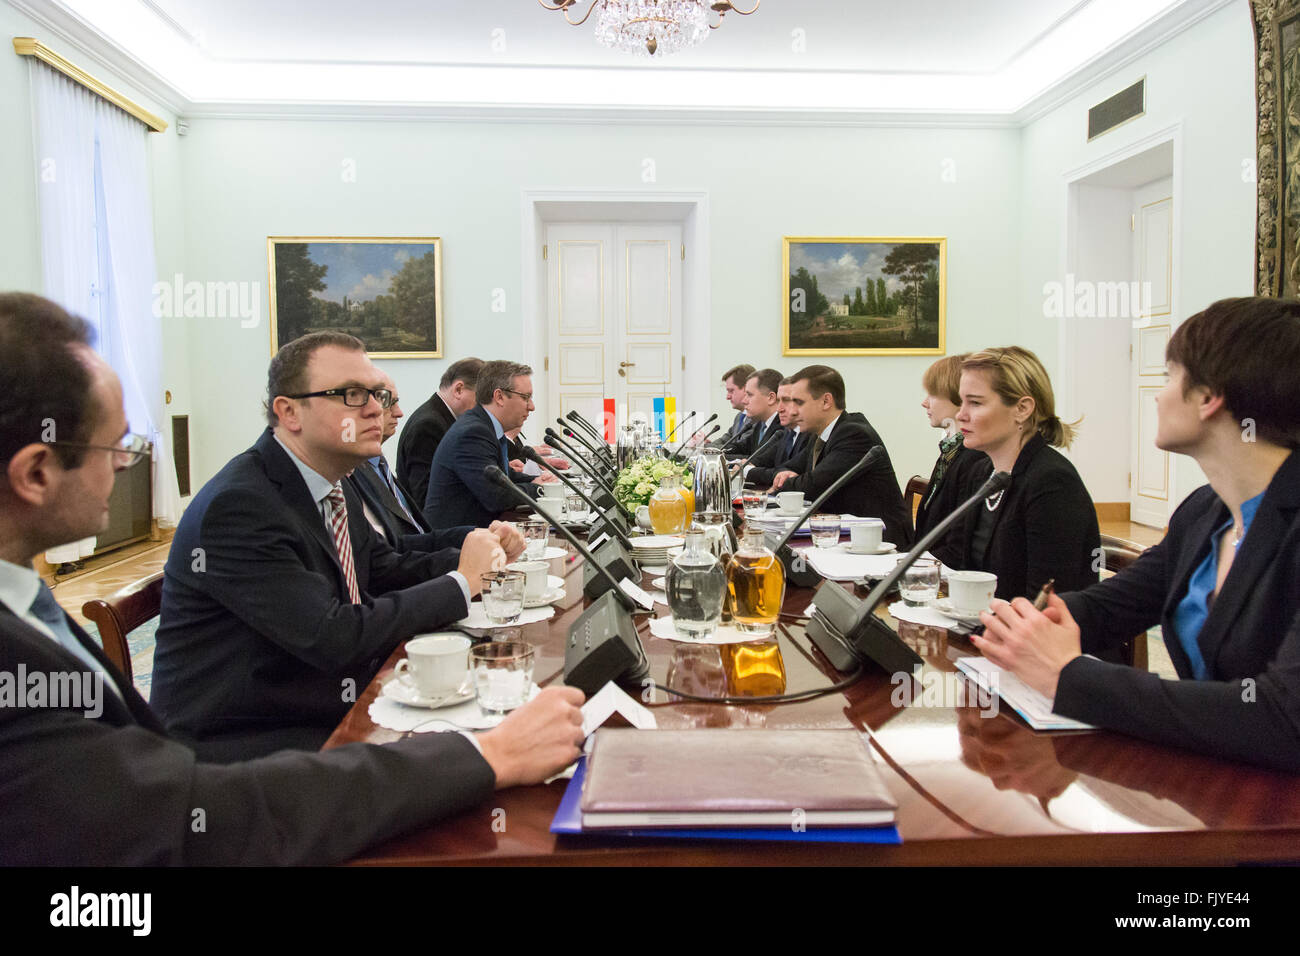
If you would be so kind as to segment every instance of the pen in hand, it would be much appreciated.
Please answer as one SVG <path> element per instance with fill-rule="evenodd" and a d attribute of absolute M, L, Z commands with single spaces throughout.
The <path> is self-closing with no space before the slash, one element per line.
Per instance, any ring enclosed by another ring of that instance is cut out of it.
<path fill-rule="evenodd" d="M 1050 596 L 1054 591 L 1054 578 L 1047 581 L 1042 587 L 1033 602 L 1033 606 L 1036 610 L 1041 611 L 1045 610 L 1048 604 Z"/>

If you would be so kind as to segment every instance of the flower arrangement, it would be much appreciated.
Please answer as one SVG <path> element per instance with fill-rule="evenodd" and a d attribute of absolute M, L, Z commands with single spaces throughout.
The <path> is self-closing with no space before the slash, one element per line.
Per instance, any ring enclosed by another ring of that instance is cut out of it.
<path fill-rule="evenodd" d="M 651 498 L 658 489 L 662 478 L 671 475 L 681 475 L 684 483 L 689 486 L 693 480 L 692 472 L 688 465 L 653 456 L 646 456 L 635 461 L 622 470 L 617 476 L 614 487 L 615 498 L 630 512 L 640 505 L 648 505 Z"/>

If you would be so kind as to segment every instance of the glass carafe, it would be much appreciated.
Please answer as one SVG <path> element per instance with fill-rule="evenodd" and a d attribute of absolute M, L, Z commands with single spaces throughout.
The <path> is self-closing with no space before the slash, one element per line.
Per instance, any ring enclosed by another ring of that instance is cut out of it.
<path fill-rule="evenodd" d="M 680 636 L 690 639 L 706 638 L 714 633 L 719 625 L 727 582 L 723 566 L 709 549 L 704 532 L 693 528 L 686 532 L 683 551 L 672 558 L 667 570 L 666 581 L 667 598 L 675 629 Z"/>
<path fill-rule="evenodd" d="M 765 637 L 772 635 L 784 598 L 785 585 L 784 570 L 776 555 L 765 545 L 763 532 L 747 526 L 739 547 L 727 567 L 727 583 L 732 612 L 737 628 L 743 632 Z"/>
<path fill-rule="evenodd" d="M 727 514 L 707 512 L 697 512 L 693 517 L 692 527 L 701 530 L 705 536 L 706 545 L 710 551 L 719 561 L 723 569 L 727 568 L 736 549 L 736 538 Z M 729 594 L 724 598 L 721 623 L 728 624 L 732 621 L 731 603 Z"/>
<path fill-rule="evenodd" d="M 666 476 L 660 480 L 660 486 L 648 503 L 648 509 L 651 526 L 656 534 L 681 534 L 685 528 L 687 513 L 685 500 L 673 483 L 673 476 Z"/>

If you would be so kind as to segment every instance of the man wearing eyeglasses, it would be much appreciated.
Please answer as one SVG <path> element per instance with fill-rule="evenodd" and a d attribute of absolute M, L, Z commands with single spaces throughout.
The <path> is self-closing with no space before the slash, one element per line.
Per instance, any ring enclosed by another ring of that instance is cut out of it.
<path fill-rule="evenodd" d="M 497 534 L 475 528 L 457 550 L 397 552 L 369 526 L 361 500 L 344 477 L 380 453 L 385 407 L 392 397 L 359 340 L 339 332 L 312 333 L 283 346 L 270 363 L 266 404 L 268 428 L 251 449 L 236 457 L 200 490 L 181 518 L 166 565 L 151 700 L 172 734 L 191 743 L 207 760 L 245 759 L 286 747 L 318 749 L 399 641 L 464 618 L 482 575 L 508 560 Z"/>
<path fill-rule="evenodd" d="M 314 754 L 288 752 L 245 763 L 216 766 L 196 760 L 192 749 L 168 737 L 149 705 L 60 606 L 30 564 L 45 549 L 104 530 L 114 475 L 146 451 L 128 435 L 118 377 L 89 346 L 89 327 L 48 300 L 22 293 L 0 293 L 0 355 L 0 392 L 10 397 L 0 409 L 0 673 L 20 673 L 101 687 L 96 709 L 52 695 L 37 706 L 15 703 L 12 694 L 0 701 L 0 865 L 322 864 L 341 861 L 386 838 L 484 802 L 494 789 L 539 782 L 576 759 L 581 738 L 580 690 L 549 687 L 492 730 L 472 735 L 422 733 L 387 745 L 354 744 Z M 205 826 L 193 825 L 201 808 Z"/>
<path fill-rule="evenodd" d="M 483 478 L 484 465 L 495 464 L 532 499 L 540 495 L 540 485 L 558 480 L 548 472 L 533 479 L 509 469 L 510 443 L 506 433 L 521 428 L 534 407 L 530 366 L 508 361 L 485 362 L 476 385 L 477 406 L 458 418 L 440 443 L 431 464 L 429 486 L 423 509 L 426 520 L 433 528 L 447 528 L 465 524 L 486 528 L 503 513 L 518 506 L 517 498 Z"/>

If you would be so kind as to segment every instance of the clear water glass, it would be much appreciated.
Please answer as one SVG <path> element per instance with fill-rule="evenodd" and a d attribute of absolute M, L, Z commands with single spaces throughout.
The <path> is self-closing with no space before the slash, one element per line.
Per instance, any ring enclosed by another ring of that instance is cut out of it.
<path fill-rule="evenodd" d="M 833 548 L 838 544 L 841 532 L 841 519 L 839 515 L 819 514 L 812 516 L 809 520 L 812 541 L 817 548 Z"/>
<path fill-rule="evenodd" d="M 528 701 L 531 692 L 535 658 L 534 646 L 522 641 L 494 641 L 476 645 L 470 649 L 470 665 L 479 705 L 483 713 L 491 715 L 503 714 L 519 707 Z"/>
<path fill-rule="evenodd" d="M 529 518 L 523 522 L 521 528 L 525 541 L 525 550 L 524 555 L 527 560 L 537 560 L 542 559 L 547 547 L 549 537 L 550 523 L 546 518 Z"/>
<path fill-rule="evenodd" d="M 937 560 L 923 558 L 918 560 L 904 572 L 900 585 L 900 595 L 909 606 L 922 606 L 931 604 L 937 600 L 940 582 L 940 566 Z"/>
<path fill-rule="evenodd" d="M 481 594 L 485 613 L 490 622 L 495 626 L 503 626 L 514 623 L 522 614 L 525 591 L 526 576 L 523 572 L 513 571 L 488 572 L 481 576 Z"/>

